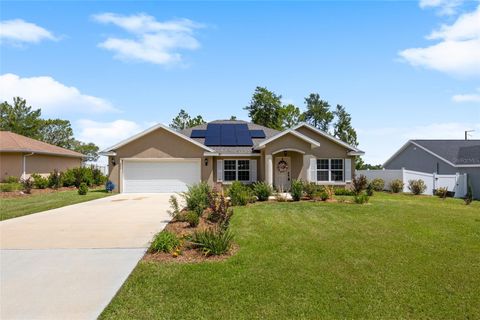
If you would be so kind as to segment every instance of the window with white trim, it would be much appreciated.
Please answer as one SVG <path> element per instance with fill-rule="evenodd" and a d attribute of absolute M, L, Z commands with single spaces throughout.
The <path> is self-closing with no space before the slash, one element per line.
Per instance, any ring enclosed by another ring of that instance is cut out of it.
<path fill-rule="evenodd" d="M 344 182 L 344 159 L 317 159 L 317 182 Z"/>
<path fill-rule="evenodd" d="M 250 181 L 250 160 L 232 160 L 224 160 L 224 171 L 223 173 L 224 177 L 223 181 L 239 181 L 246 182 Z"/>

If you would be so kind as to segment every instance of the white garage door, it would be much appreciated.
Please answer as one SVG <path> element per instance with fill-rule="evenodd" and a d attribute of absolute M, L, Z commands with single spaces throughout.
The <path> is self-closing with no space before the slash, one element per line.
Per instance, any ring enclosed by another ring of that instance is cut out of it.
<path fill-rule="evenodd" d="M 165 161 L 129 161 L 123 160 L 123 193 L 158 193 L 179 192 L 186 191 L 188 186 L 200 182 L 201 177 L 200 169 L 201 171 L 200 161 L 171 160 Z"/>

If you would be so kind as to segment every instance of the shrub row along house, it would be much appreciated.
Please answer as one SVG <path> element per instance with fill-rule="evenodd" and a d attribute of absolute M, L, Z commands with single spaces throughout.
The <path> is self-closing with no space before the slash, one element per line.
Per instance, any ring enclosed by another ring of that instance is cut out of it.
<path fill-rule="evenodd" d="M 101 152 L 109 158 L 109 179 L 115 184 L 117 192 L 127 193 L 148 192 L 178 192 L 187 190 L 187 186 L 203 181 L 212 186 L 228 185 L 235 181 L 246 183 L 264 181 L 280 190 L 290 190 L 292 180 L 298 179 L 323 184 L 345 186 L 351 183 L 355 165 L 355 157 L 364 154 L 364 152 L 306 123 L 302 123 L 283 131 L 279 131 L 244 121 L 230 120 L 219 120 L 180 131 L 176 131 L 161 124 L 156 125 Z"/>
<path fill-rule="evenodd" d="M 35 173 L 43 175 L 48 174 L 55 170 L 64 171 L 71 168 L 80 167 L 85 156 L 80 153 L 56 146 L 7 131 L 0 131 L 0 180 L 4 180 L 9 177 L 26 178 Z"/>

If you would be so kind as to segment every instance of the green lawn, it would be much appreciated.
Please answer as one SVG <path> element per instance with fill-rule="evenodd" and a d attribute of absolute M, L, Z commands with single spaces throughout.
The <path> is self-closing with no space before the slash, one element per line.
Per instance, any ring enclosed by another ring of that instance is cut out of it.
<path fill-rule="evenodd" d="M 22 216 L 47 210 L 62 207 L 64 206 L 100 198 L 107 196 L 111 194 L 103 190 L 91 190 L 85 195 L 78 195 L 77 190 L 71 191 L 62 191 L 21 197 L 9 198 L 0 198 L 0 220 L 4 220 Z"/>
<path fill-rule="evenodd" d="M 231 226 L 241 250 L 227 261 L 196 264 L 170 264 L 141 261 L 100 319 L 354 319 L 480 319 L 480 201 L 466 207 L 462 200 L 420 196 L 376 194 L 368 205 L 329 203 L 279 203 L 257 204 L 235 210 Z"/>

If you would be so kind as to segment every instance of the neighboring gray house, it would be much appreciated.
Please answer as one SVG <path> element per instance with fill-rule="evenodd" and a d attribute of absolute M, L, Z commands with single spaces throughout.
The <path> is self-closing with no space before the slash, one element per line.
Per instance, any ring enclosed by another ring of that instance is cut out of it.
<path fill-rule="evenodd" d="M 411 170 L 429 173 L 446 174 L 467 173 L 469 182 L 473 189 L 473 194 L 476 199 L 480 199 L 480 140 L 409 140 L 406 144 L 401 147 L 395 154 L 384 163 L 383 167 L 386 169 L 399 169 L 403 168 Z"/>

